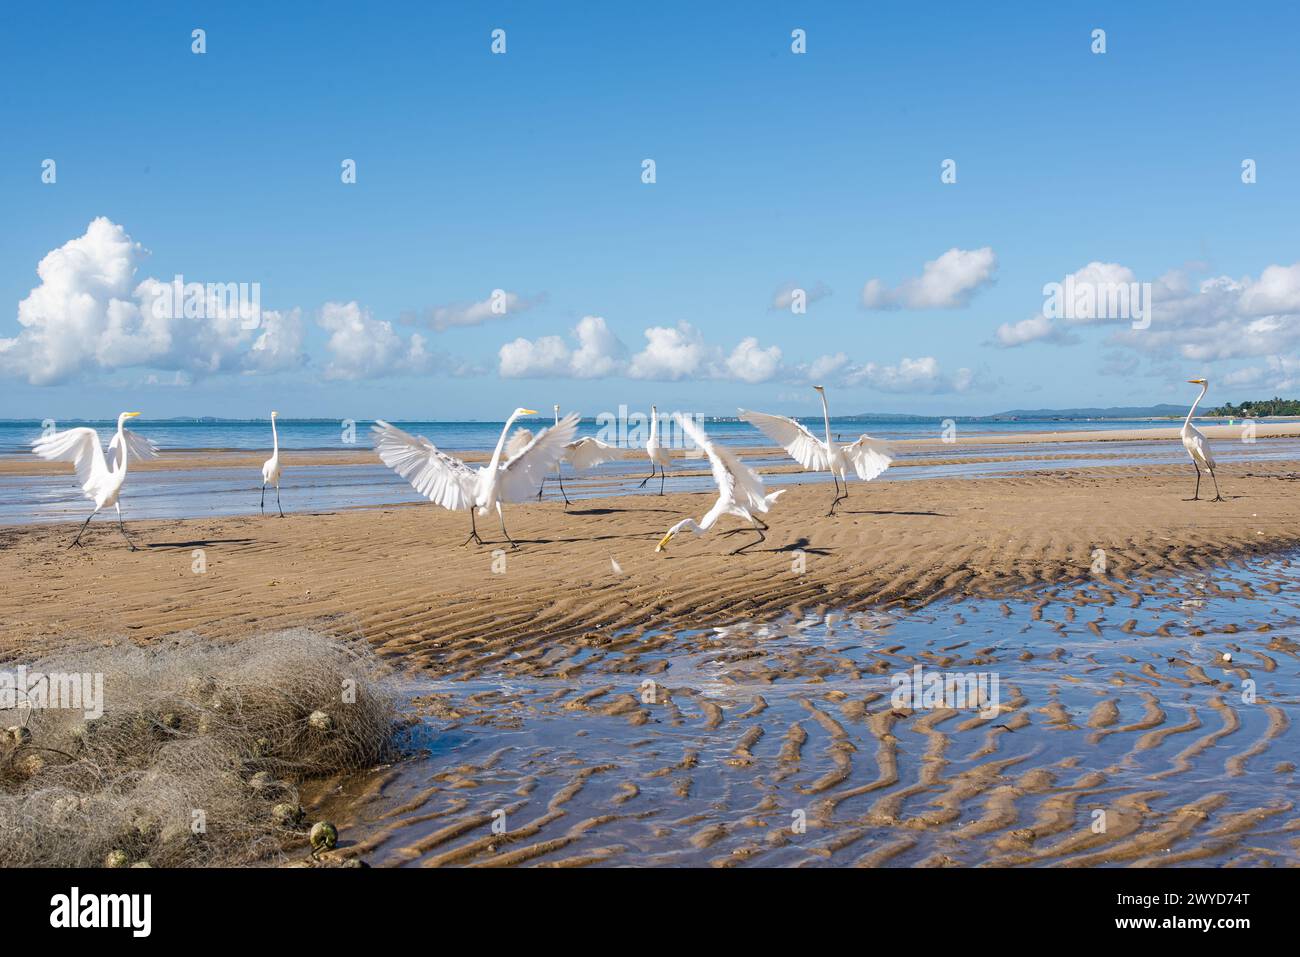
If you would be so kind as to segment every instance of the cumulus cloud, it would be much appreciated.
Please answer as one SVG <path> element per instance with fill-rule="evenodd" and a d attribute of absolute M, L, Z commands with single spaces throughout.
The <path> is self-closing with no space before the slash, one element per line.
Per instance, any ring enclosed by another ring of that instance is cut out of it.
<path fill-rule="evenodd" d="M 1043 342 L 1061 345 L 1072 344 L 1078 341 L 1077 337 L 1071 335 L 1051 320 L 1042 315 L 1036 315 L 1016 323 L 1004 323 L 996 330 L 994 344 L 1004 348 L 1011 348 L 1034 342 Z"/>
<path fill-rule="evenodd" d="M 703 369 L 713 353 L 697 329 L 683 321 L 672 327 L 652 327 L 645 330 L 646 346 L 632 358 L 627 371 L 631 378 L 667 381 L 677 380 L 695 375 Z"/>
<path fill-rule="evenodd" d="M 1154 355 L 1174 356 L 1199 363 L 1233 359 L 1250 359 L 1294 353 L 1300 346 L 1300 263 L 1290 266 L 1268 265 L 1257 278 L 1218 276 L 1195 281 L 1179 270 L 1166 274 L 1153 284 L 1151 325 L 1146 329 L 1118 329 L 1112 342 Z"/>
<path fill-rule="evenodd" d="M 723 379 L 759 384 L 780 375 L 782 353 L 778 346 L 763 347 L 755 337 L 744 338 L 730 353 L 706 342 L 701 333 L 688 323 L 644 329 L 645 347 L 628 358 L 628 350 L 602 317 L 585 316 L 571 332 L 577 346 L 571 346 L 563 337 L 551 335 L 534 339 L 518 338 L 501 346 L 498 353 L 500 375 L 507 378 L 549 377 L 598 378 L 617 376 L 659 381 L 675 381 L 690 377 Z"/>
<path fill-rule="evenodd" d="M 101 216 L 91 222 L 83 235 L 48 253 L 36 267 L 40 282 L 18 306 L 18 335 L 0 339 L 0 375 L 23 378 L 35 385 L 54 384 L 84 374 L 139 366 L 200 376 L 227 370 L 272 371 L 299 363 L 300 355 L 289 355 L 290 347 L 302 344 L 293 338 L 292 319 L 260 311 L 260 294 L 241 299 L 198 286 L 198 295 L 153 278 L 136 278 L 148 252 L 120 226 Z M 248 347 L 260 341 L 259 356 L 247 358 Z M 275 327 L 261 328 L 268 319 Z"/>
<path fill-rule="evenodd" d="M 916 358 L 904 357 L 893 365 L 870 362 L 863 364 L 854 363 L 843 352 L 830 355 L 825 355 L 798 367 L 799 377 L 811 384 L 831 383 L 851 387 L 864 386 L 881 392 L 905 394 L 936 394 L 968 392 L 981 386 L 980 378 L 973 370 L 964 367 L 951 374 L 943 372 L 937 359 L 929 356 Z"/>
<path fill-rule="evenodd" d="M 307 362 L 307 357 L 303 351 L 303 323 L 300 309 L 296 308 L 286 313 L 268 310 L 261 313 L 260 333 L 243 356 L 243 367 L 249 371 L 267 373 L 285 371 L 300 367 Z"/>
<path fill-rule="evenodd" d="M 780 367 L 782 354 L 779 347 L 773 346 L 766 349 L 761 348 L 756 337 L 745 337 L 726 359 L 726 367 L 731 377 L 744 382 L 754 384 L 768 381 L 775 377 Z"/>
<path fill-rule="evenodd" d="M 376 319 L 355 301 L 345 303 L 328 302 L 321 309 L 317 324 L 330 334 L 326 346 L 331 358 L 325 370 L 325 378 L 351 380 L 375 378 L 392 375 L 412 375 L 438 371 L 456 376 L 477 374 L 481 369 L 441 353 L 431 352 L 424 337 L 416 333 L 405 339 L 395 331 L 391 322 Z"/>
<path fill-rule="evenodd" d="M 502 346 L 498 352 L 500 376 L 511 378 L 565 377 L 586 378 L 600 378 L 619 373 L 627 350 L 601 316 L 587 316 L 580 320 L 572 333 L 578 344 L 573 349 L 559 336 L 547 336 L 532 340 L 520 337 Z"/>
<path fill-rule="evenodd" d="M 484 300 L 450 304 L 431 307 L 418 320 L 438 333 L 452 328 L 477 326 L 491 320 L 502 319 L 524 312 L 545 302 L 545 293 L 526 298 L 517 293 L 495 288 Z M 414 319 L 408 315 L 402 320 L 409 325 Z"/>
<path fill-rule="evenodd" d="M 954 247 L 935 259 L 925 263 L 920 276 L 907 279 L 891 290 L 875 277 L 868 281 L 862 291 L 862 304 L 869 309 L 949 309 L 965 307 L 980 289 L 993 283 L 993 274 L 997 267 L 997 258 L 990 246 L 968 251 Z"/>

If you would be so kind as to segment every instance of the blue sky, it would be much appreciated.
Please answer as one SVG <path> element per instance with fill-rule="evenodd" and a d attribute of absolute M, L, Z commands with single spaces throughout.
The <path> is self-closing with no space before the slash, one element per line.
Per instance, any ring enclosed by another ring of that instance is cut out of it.
<path fill-rule="evenodd" d="M 1112 4 L 436 4 L 168 5 L 7 5 L 0 17 L 0 117 L 7 140 L 0 163 L 0 355 L 5 417 L 108 416 L 125 407 L 162 415 L 500 418 L 516 405 L 600 412 L 625 404 L 726 413 L 738 405 L 801 414 L 817 409 L 810 381 L 826 381 L 834 412 L 988 413 L 1010 408 L 1150 404 L 1191 398 L 1190 375 L 1209 374 L 1212 403 L 1300 389 L 1299 134 L 1295 121 L 1297 12 L 1290 5 Z M 249 331 L 199 318 L 150 325 L 147 281 L 179 275 L 192 282 L 259 282 L 262 325 Z M 1153 283 L 1152 326 L 1134 331 L 1127 317 L 1042 320 L 1043 285 L 1081 271 L 1081 278 Z M 805 315 L 781 307 L 780 292 L 793 285 L 811 292 Z M 356 160 L 357 183 L 340 182 L 342 160 Z M 488 309 L 493 289 L 507 294 L 504 317 Z M 191 52 L 193 28 L 206 30 L 207 53 Z M 944 159 L 957 161 L 957 182 L 939 181 Z M 807 53 L 791 52 L 793 29 L 806 30 Z M 495 28 L 506 30 L 506 54 L 489 50 Z M 1091 52 L 1093 29 L 1106 30 L 1106 53 Z M 1256 161 L 1257 183 L 1242 183 L 1241 162 Z M 42 183 L 43 160 L 56 160 L 56 183 Z M 642 183 L 643 159 L 655 160 L 656 183 Z"/>

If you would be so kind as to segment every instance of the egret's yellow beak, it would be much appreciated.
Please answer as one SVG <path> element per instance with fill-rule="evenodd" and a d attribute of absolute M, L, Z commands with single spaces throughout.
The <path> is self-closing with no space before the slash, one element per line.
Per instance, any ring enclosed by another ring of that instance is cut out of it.
<path fill-rule="evenodd" d="M 535 415 L 540 414 L 534 410 L 524 409 L 521 414 L 526 415 Z"/>
<path fill-rule="evenodd" d="M 125 417 L 130 418 L 139 417 L 142 413 L 137 411 L 135 412 L 129 412 L 125 413 Z"/>
<path fill-rule="evenodd" d="M 1191 379 L 1186 381 L 1190 384 L 1199 384 L 1201 385 L 1205 384 L 1206 379 Z"/>
<path fill-rule="evenodd" d="M 656 553 L 664 551 L 668 543 L 674 536 L 674 532 L 669 532 L 663 536 L 656 546 L 655 551 Z"/>

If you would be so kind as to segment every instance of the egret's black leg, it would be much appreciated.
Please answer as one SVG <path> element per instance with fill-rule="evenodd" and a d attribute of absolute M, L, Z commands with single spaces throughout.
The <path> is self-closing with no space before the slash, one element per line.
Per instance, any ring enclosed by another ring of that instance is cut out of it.
<path fill-rule="evenodd" d="M 645 486 L 647 482 L 655 476 L 655 464 L 652 459 L 651 464 L 651 473 L 646 477 L 642 481 L 637 487 L 641 488 Z"/>
<path fill-rule="evenodd" d="M 138 550 L 136 546 L 128 534 L 125 528 L 120 508 L 120 506 L 116 506 L 117 515 L 119 519 L 119 527 L 124 537 L 127 540 L 131 550 L 134 551 Z"/>
<path fill-rule="evenodd" d="M 264 513 L 265 484 L 264 482 L 261 491 L 261 500 L 259 504 L 259 510 Z"/>
<path fill-rule="evenodd" d="M 1191 499 L 1187 499 L 1184 501 L 1195 501 L 1199 500 L 1199 486 L 1201 478 L 1200 467 L 1194 463 L 1194 468 L 1196 472 L 1196 482 L 1194 495 Z"/>
<path fill-rule="evenodd" d="M 280 502 L 280 489 L 277 482 L 276 491 L 276 501 L 277 507 L 279 511 L 279 517 L 285 517 Z"/>
<path fill-rule="evenodd" d="M 74 540 L 70 543 L 69 548 L 76 546 L 85 547 L 80 545 L 80 539 L 82 534 L 94 516 L 94 511 L 88 517 L 79 530 Z"/>
<path fill-rule="evenodd" d="M 659 495 L 664 495 L 664 483 L 666 476 L 666 471 L 663 466 L 660 466 L 661 488 Z"/>
<path fill-rule="evenodd" d="M 1218 486 L 1217 485 L 1217 477 L 1213 469 L 1211 467 L 1210 472 L 1214 485 L 1216 493 L 1216 497 L 1211 501 L 1220 502 L 1225 500 L 1222 497 Z"/>
<path fill-rule="evenodd" d="M 564 504 L 566 509 L 571 503 L 567 497 L 567 493 L 564 488 L 562 479 L 562 475 L 557 473 L 557 478 L 562 495 L 564 499 Z"/>
<path fill-rule="evenodd" d="M 484 543 L 477 533 L 473 507 L 472 505 L 470 510 L 471 520 L 471 534 L 462 544 L 462 548 L 472 540 L 480 545 Z"/>
<path fill-rule="evenodd" d="M 539 489 L 537 499 L 540 502 L 542 499 L 544 487 L 546 479 L 544 476 L 540 485 L 539 484 Z"/>
<path fill-rule="evenodd" d="M 759 544 L 765 540 L 765 535 L 762 529 L 755 525 L 754 529 L 758 534 L 758 538 L 732 551 L 730 554 L 734 555 L 742 553 L 752 546 Z"/>
<path fill-rule="evenodd" d="M 835 496 L 831 505 L 830 509 L 827 514 L 829 516 L 833 516 L 835 507 L 840 500 L 840 492 L 838 479 L 833 470 L 832 472 L 832 477 L 835 487 Z"/>
<path fill-rule="evenodd" d="M 518 548 L 517 544 L 510 536 L 504 524 L 504 516 L 502 511 L 498 507 L 498 513 L 500 521 L 502 533 L 513 548 Z"/>

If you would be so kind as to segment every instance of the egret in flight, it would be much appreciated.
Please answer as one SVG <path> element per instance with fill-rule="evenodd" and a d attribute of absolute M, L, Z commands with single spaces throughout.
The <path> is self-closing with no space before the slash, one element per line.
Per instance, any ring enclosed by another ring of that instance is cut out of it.
<path fill-rule="evenodd" d="M 739 409 L 739 417 L 753 425 L 777 443 L 806 470 L 817 471 L 830 470 L 837 492 L 827 515 L 833 515 L 836 505 L 847 498 L 849 467 L 864 481 L 870 481 L 885 471 L 894 460 L 887 446 L 863 433 L 856 442 L 845 445 L 833 441 L 824 386 L 813 386 L 820 396 L 824 411 L 825 440 L 820 439 L 793 418 Z M 839 482 L 845 483 L 842 496 Z"/>
<path fill-rule="evenodd" d="M 271 425 L 273 436 L 273 454 L 262 466 L 262 487 L 260 509 L 264 512 L 265 487 L 269 484 L 274 484 L 276 491 L 276 502 L 280 518 L 284 517 L 280 501 L 280 484 L 281 468 L 276 421 L 278 415 L 277 411 L 271 411 Z"/>
<path fill-rule="evenodd" d="M 561 461 L 569 463 L 575 470 L 579 472 L 622 456 L 627 451 L 589 436 L 567 443 Z M 555 473 L 564 501 L 565 509 L 571 504 L 563 485 L 561 465 L 557 463 Z M 531 438 L 531 433 L 525 429 L 520 429 L 512 439 L 512 442 L 524 436 Z M 560 423 L 559 404 L 553 406 L 556 426 Z M 540 502 L 543 493 L 545 477 L 539 487 L 537 498 Z"/>
<path fill-rule="evenodd" d="M 661 490 L 659 494 L 664 494 L 665 467 L 670 463 L 671 459 L 667 451 L 661 447 L 658 437 L 658 422 L 657 407 L 652 405 L 652 410 L 650 426 L 650 434 L 645 447 L 651 466 L 651 473 L 639 484 L 638 488 L 644 487 L 655 475 L 656 466 L 658 466 L 661 482 Z"/>
<path fill-rule="evenodd" d="M 733 515 L 750 522 L 758 534 L 758 538 L 734 550 L 731 554 L 737 554 L 763 541 L 767 527 L 755 513 L 766 513 L 785 489 L 765 493 L 763 479 L 727 448 L 714 444 L 700 427 L 690 418 L 674 413 L 674 419 L 683 431 L 708 457 L 719 492 L 717 501 L 698 523 L 689 517 L 673 525 L 656 545 L 656 552 L 664 551 L 673 537 L 685 528 L 702 535 L 710 530 L 723 515 Z"/>
<path fill-rule="evenodd" d="M 522 416 L 539 414 L 533 410 L 517 407 L 506 422 L 489 463 L 476 471 L 460 460 L 439 450 L 425 437 L 412 435 L 379 419 L 372 427 L 377 436 L 376 449 L 382 461 L 433 502 L 451 511 L 471 511 L 471 534 L 462 545 L 473 541 L 484 544 L 477 532 L 474 514 L 485 515 L 493 508 L 498 513 L 503 534 L 513 547 L 518 547 L 505 529 L 502 504 L 522 502 L 530 498 L 544 477 L 556 466 L 576 431 L 579 416 L 572 412 L 554 426 L 512 444 L 511 450 L 506 454 L 507 438 L 516 419 Z"/>
<path fill-rule="evenodd" d="M 1219 491 L 1215 474 L 1215 462 L 1206 436 L 1190 423 L 1197 407 L 1208 391 L 1208 381 L 1204 378 L 1188 380 L 1189 384 L 1202 385 L 1201 392 L 1193 403 L 1181 431 L 1181 441 L 1193 462 L 1197 477 L 1194 495 L 1189 501 L 1199 500 L 1199 486 L 1203 470 L 1212 476 L 1217 496 L 1212 501 L 1219 502 L 1224 501 Z"/>
<path fill-rule="evenodd" d="M 158 449 L 150 440 L 124 427 L 125 420 L 140 416 L 140 412 L 123 412 L 118 416 L 116 432 L 109 444 L 107 457 L 102 449 L 97 431 L 86 426 L 57 432 L 33 442 L 33 452 L 45 460 L 72 462 L 84 495 L 94 503 L 94 509 L 83 524 L 69 547 L 80 545 L 80 537 L 96 513 L 111 504 L 116 510 L 121 531 L 133 551 L 138 549 L 126 531 L 122 517 L 119 498 L 127 472 L 129 458 L 133 456 L 142 459 L 157 457 Z"/>

